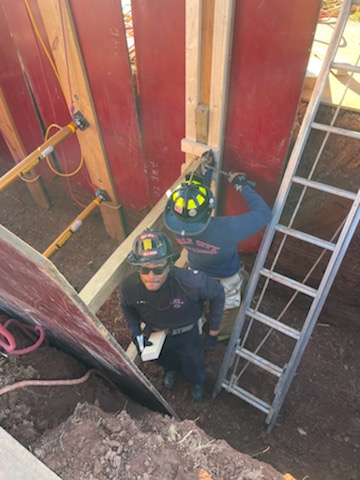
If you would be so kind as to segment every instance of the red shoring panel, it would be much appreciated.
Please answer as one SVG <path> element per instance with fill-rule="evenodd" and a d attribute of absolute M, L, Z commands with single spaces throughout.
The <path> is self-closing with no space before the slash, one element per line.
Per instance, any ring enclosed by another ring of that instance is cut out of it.
<path fill-rule="evenodd" d="M 125 392 L 137 397 L 141 403 L 158 410 L 176 416 L 174 411 L 134 364 L 130 362 L 122 349 L 93 313 L 82 303 L 76 292 L 58 271 L 52 263 L 10 232 L 0 226 L 0 310 L 34 325 L 40 325 L 45 329 L 47 338 L 69 351 L 81 360 L 105 371 Z"/>
<path fill-rule="evenodd" d="M 2 62 L 5 54 L 8 59 L 6 72 L 1 82 L 7 102 L 20 136 L 28 153 L 32 151 L 45 141 L 19 62 L 19 58 L 25 71 L 45 128 L 52 123 L 56 123 L 63 127 L 71 121 L 71 117 L 55 75 L 44 52 L 37 39 L 28 15 L 24 2 L 15 2 L 4 0 L 1 4 L 7 25 L 2 30 L 2 36 L 5 41 L 4 47 L 7 51 L 2 50 L 1 55 Z M 76 136 L 72 136 L 56 148 L 56 156 L 60 166 L 64 172 L 74 171 L 80 160 L 80 151 Z M 46 35 L 36 0 L 30 0 L 29 4 L 34 17 L 43 39 L 47 43 Z M 84 188 L 89 188 L 85 168 L 71 179 Z M 44 177 L 49 179 L 55 176 L 43 160 L 37 168 Z M 11 33 L 11 39 L 4 35 L 9 29 Z M 57 132 L 55 128 L 50 131 L 50 136 Z M 9 85 L 6 80 L 8 77 L 12 79 Z"/>
<path fill-rule="evenodd" d="M 7 102 L 8 106 L 25 148 L 29 153 L 43 142 L 43 138 L 22 72 L 22 71 L 13 40 L 11 36 L 5 15 L 3 5 L 0 5 L 0 57 L 1 61 L 0 78 L 0 84 Z M 23 159 L 19 154 L 19 160 Z M 39 171 L 45 168 L 41 166 Z"/>
<path fill-rule="evenodd" d="M 133 90 L 120 0 L 87 0 L 85 9 L 83 0 L 72 0 L 71 4 L 73 15 L 82 52 L 105 146 L 116 188 L 121 204 L 130 209 L 140 210 L 149 204 L 147 179 L 144 171 L 139 130 L 136 115 L 135 99 Z"/>
<path fill-rule="evenodd" d="M 185 2 L 181 0 L 166 1 L 162 0 L 151 0 L 151 2 L 132 2 L 138 77 L 140 88 L 140 107 L 145 159 L 149 184 L 150 198 L 150 205 L 155 204 L 179 175 L 181 165 L 184 161 L 184 155 L 181 151 L 180 142 L 185 133 Z"/>
<path fill-rule="evenodd" d="M 245 171 L 249 178 L 257 182 L 256 190 L 272 205 L 275 198 L 289 144 L 291 132 L 296 113 L 319 12 L 320 0 L 287 1 L 277 0 L 265 2 L 261 0 L 244 0 L 237 2 L 231 68 L 231 73 L 224 153 L 224 170 Z M 244 203 L 239 204 L 238 194 L 230 186 L 226 186 L 226 202 L 224 211 L 228 215 L 235 215 L 247 209 Z M 256 251 L 262 236 L 258 234 L 241 243 L 240 248 L 247 252 Z"/>

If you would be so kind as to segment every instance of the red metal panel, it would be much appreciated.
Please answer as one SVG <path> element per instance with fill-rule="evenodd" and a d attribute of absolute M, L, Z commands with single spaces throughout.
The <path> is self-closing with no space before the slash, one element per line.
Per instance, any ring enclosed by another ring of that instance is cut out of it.
<path fill-rule="evenodd" d="M 319 12 L 320 0 L 274 0 L 266 2 L 262 0 L 241 0 L 236 3 L 236 12 L 231 70 L 231 75 L 224 155 L 224 169 L 245 171 L 251 179 L 257 182 L 256 189 L 271 205 L 275 197 L 289 144 L 291 131 L 299 100 L 307 63 Z M 235 215 L 246 209 L 244 204 L 239 205 L 238 194 L 231 188 L 226 187 L 226 214 Z M 262 236 L 258 235 L 240 245 L 246 251 L 256 251 Z"/>
<path fill-rule="evenodd" d="M 23 75 L 21 67 L 5 16 L 2 4 L 0 7 L 0 56 L 1 60 L 0 79 L 0 84 L 7 102 L 8 106 L 25 148 L 29 153 L 34 150 L 37 146 L 43 142 L 43 138 L 40 129 Z M 44 167 L 40 166 L 38 170 L 42 172 Z"/>
<path fill-rule="evenodd" d="M 185 0 L 152 0 L 132 2 L 138 75 L 140 90 L 140 106 L 145 160 L 150 190 L 150 202 L 153 206 L 180 174 L 180 164 L 184 162 L 184 156 L 181 152 L 180 142 L 185 132 Z"/>
<path fill-rule="evenodd" d="M 10 0 L 2 0 L 2 5 L 11 34 L 16 46 L 16 50 L 26 73 L 43 125 L 45 129 L 53 123 L 63 126 L 71 122 L 70 108 L 67 104 L 53 69 L 35 33 L 35 28 L 38 29 L 51 55 L 51 50 L 47 43 L 47 36 L 36 0 L 29 0 L 29 6 L 35 22 L 36 28 L 32 24 L 24 2 L 14 2 Z M 75 134 L 56 148 L 56 155 L 59 165 L 64 172 L 70 172 L 75 170 L 80 160 L 80 148 Z M 86 168 L 84 166 L 77 175 L 71 177 L 72 181 L 80 185 L 84 188 L 90 189 Z M 19 126 L 16 121 L 20 136 L 27 135 L 27 130 L 31 127 L 27 124 Z M 45 164 L 41 171 L 48 178 L 55 176 Z M 38 144 L 31 149 L 36 147 L 44 141 L 42 134 Z M 50 131 L 50 136 L 57 132 L 55 128 Z M 15 51 L 13 51 L 13 61 L 17 60 Z M 20 104 L 14 105 L 15 108 L 21 111 Z M 37 129 L 39 127 L 38 120 L 35 120 Z"/>
<path fill-rule="evenodd" d="M 148 205 L 147 181 L 142 160 L 140 136 L 136 115 L 135 100 L 132 85 L 125 33 L 121 10 L 121 2 L 117 0 L 87 0 L 85 7 L 83 0 L 72 0 L 71 5 L 83 56 L 104 142 L 116 188 L 120 201 L 124 206 L 138 211 Z"/>

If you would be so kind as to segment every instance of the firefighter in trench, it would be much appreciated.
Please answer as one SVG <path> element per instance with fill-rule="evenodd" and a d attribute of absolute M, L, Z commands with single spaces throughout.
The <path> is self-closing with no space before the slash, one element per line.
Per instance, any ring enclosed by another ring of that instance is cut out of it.
<path fill-rule="evenodd" d="M 123 279 L 120 285 L 121 308 L 135 346 L 140 355 L 150 333 L 154 331 L 165 330 L 166 338 L 159 357 L 156 362 L 164 368 L 164 387 L 170 390 L 174 388 L 181 373 L 191 385 L 191 396 L 193 401 L 202 401 L 204 392 L 205 368 L 204 350 L 210 352 L 215 349 L 224 306 L 224 289 L 220 283 L 210 278 L 204 273 L 176 267 L 173 262 L 180 256 L 174 253 L 171 241 L 164 232 L 146 230 L 135 239 L 132 250 L 128 257 L 129 263 L 135 267 L 136 271 L 131 273 Z M 203 342 L 200 334 L 198 324 L 206 300 L 209 304 L 209 330 Z M 140 331 L 142 322 L 146 325 L 144 332 Z"/>
<path fill-rule="evenodd" d="M 164 211 L 164 222 L 166 227 L 175 234 L 176 241 L 188 251 L 188 267 L 194 271 L 200 271 L 219 281 L 225 290 L 225 310 L 220 329 L 219 340 L 225 340 L 230 337 L 249 275 L 246 271 L 238 252 L 237 244 L 260 230 L 270 222 L 272 215 L 271 211 L 259 194 L 250 186 L 246 174 L 237 172 L 228 174 L 228 180 L 231 184 L 244 198 L 249 208 L 249 212 L 236 216 L 212 216 L 212 212 L 215 206 L 215 200 L 210 188 L 211 181 L 215 163 L 212 151 L 210 150 L 202 154 L 201 175 L 188 175 L 185 182 L 180 185 L 171 193 Z"/>

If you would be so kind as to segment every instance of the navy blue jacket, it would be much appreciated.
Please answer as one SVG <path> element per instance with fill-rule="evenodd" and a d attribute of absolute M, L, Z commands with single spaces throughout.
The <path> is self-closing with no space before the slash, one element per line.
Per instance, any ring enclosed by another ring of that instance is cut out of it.
<path fill-rule="evenodd" d="M 123 279 L 120 285 L 120 306 L 125 318 L 128 327 L 132 336 L 140 334 L 140 323 L 143 322 L 155 330 L 164 329 L 174 329 L 197 323 L 203 311 L 203 302 L 209 299 L 210 307 L 209 325 L 211 330 L 219 330 L 224 306 L 224 289 L 218 282 L 201 273 L 175 267 L 171 267 L 168 278 L 158 291 L 148 291 L 141 280 L 138 272 L 133 272 Z"/>
<path fill-rule="evenodd" d="M 250 211 L 246 213 L 236 216 L 226 216 L 212 217 L 208 225 L 202 233 L 190 236 L 184 236 L 176 235 L 177 242 L 188 251 L 188 263 L 190 268 L 201 271 L 212 277 L 219 278 L 225 278 L 234 275 L 240 268 L 242 264 L 238 252 L 237 243 L 249 237 L 264 227 L 270 222 L 272 215 L 271 211 L 263 199 L 249 186 L 245 186 L 241 192 L 249 207 Z"/>

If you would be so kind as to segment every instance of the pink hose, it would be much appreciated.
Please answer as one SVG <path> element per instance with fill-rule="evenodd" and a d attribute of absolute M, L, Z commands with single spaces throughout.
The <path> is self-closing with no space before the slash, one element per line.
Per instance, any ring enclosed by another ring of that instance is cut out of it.
<path fill-rule="evenodd" d="M 53 386 L 72 385 L 76 385 L 84 382 L 88 380 L 93 370 L 89 370 L 85 375 L 77 379 L 52 380 L 29 380 L 21 381 L 11 385 L 6 386 L 0 389 L 0 395 L 4 394 L 19 388 L 23 388 L 29 386 Z"/>
<path fill-rule="evenodd" d="M 4 350 L 8 352 L 12 352 L 16 347 L 16 345 L 15 340 L 13 336 L 4 326 L 0 324 L 0 345 Z M 3 340 L 2 337 L 5 338 L 6 341 Z"/>
<path fill-rule="evenodd" d="M 8 319 L 10 318 L 4 316 L 0 316 L 0 342 L 0 346 L 7 352 L 13 355 L 20 355 L 28 353 L 33 351 L 37 348 L 44 342 L 45 338 L 45 332 L 43 327 L 36 325 L 35 327 L 27 325 L 12 318 Z M 15 340 L 13 336 L 7 329 L 10 324 L 14 324 L 18 327 L 29 337 L 33 340 L 37 339 L 34 344 L 30 346 L 20 350 L 16 350 L 16 344 Z M 34 335 L 35 330 L 38 332 L 38 336 Z M 7 344 L 3 339 L 4 337 L 7 342 Z M 3 326 L 1 322 L 5 322 Z"/>

